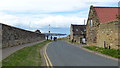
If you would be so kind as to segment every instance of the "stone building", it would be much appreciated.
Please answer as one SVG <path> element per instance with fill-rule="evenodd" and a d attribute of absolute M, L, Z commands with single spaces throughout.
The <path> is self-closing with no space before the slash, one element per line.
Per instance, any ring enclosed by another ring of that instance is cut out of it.
<path fill-rule="evenodd" d="M 35 32 L 37 33 L 41 33 L 40 30 L 36 30 Z"/>
<path fill-rule="evenodd" d="M 86 25 L 79 25 L 71 24 L 70 31 L 70 40 L 73 40 L 78 42 L 82 42 L 82 39 L 85 38 L 86 38 Z"/>
<path fill-rule="evenodd" d="M 120 8 L 116 7 L 97 7 L 91 6 L 90 9 L 89 13 L 86 27 L 86 31 L 87 45 L 93 46 L 97 46 L 107 48 L 111 48 L 118 49 L 118 46 L 120 46 L 119 42 L 119 38 L 118 37 L 120 36 L 120 32 L 119 34 L 118 29 L 120 28 L 120 24 L 118 20 L 118 15 L 119 17 L 118 13 L 118 9 L 120 9 Z"/>

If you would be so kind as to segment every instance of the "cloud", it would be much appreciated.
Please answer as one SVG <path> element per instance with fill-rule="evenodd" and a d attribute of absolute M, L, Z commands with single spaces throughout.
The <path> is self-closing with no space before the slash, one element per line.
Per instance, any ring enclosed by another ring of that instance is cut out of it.
<path fill-rule="evenodd" d="M 4 24 L 13 25 L 19 24 L 17 23 L 18 21 L 18 17 L 14 15 L 10 15 L 0 12 L 0 22 L 3 23 L 4 21 Z"/>
<path fill-rule="evenodd" d="M 52 27 L 57 27 L 58 28 L 59 27 L 64 28 L 65 27 L 69 27 L 71 23 L 72 24 L 83 24 L 84 23 L 84 19 L 85 19 L 87 18 L 82 18 L 78 16 L 74 15 L 54 15 L 48 14 L 42 15 L 44 14 L 40 15 L 34 15 L 28 16 L 30 15 L 26 16 L 23 16 L 19 15 L 21 16 L 17 15 L 19 16 L 13 15 L 2 13 L 0 13 L 0 22 L 6 24 L 14 26 L 21 26 L 31 28 L 36 28 L 34 29 L 48 27 L 49 23 L 51 26 Z"/>
<path fill-rule="evenodd" d="M 111 3 L 116 3 L 119 1 L 117 0 L 0 0 L 0 10 L 4 10 L 17 11 L 32 11 L 47 12 L 55 12 L 66 11 L 70 11 L 78 9 L 82 9 L 87 7 L 90 5 L 87 3 L 102 3 L 100 4 L 104 3 L 108 3 L 106 4 L 113 2 Z"/>
<path fill-rule="evenodd" d="M 70 24 L 84 24 L 84 19 L 87 20 L 88 13 L 89 11 L 90 5 L 97 6 L 117 6 L 117 4 L 118 0 L 0 0 L 0 22 L 6 24 L 14 26 L 21 28 L 30 30 L 34 30 L 44 28 L 48 28 L 49 23 L 53 28 L 69 28 L 70 26 Z M 44 32 L 46 31 L 42 30 L 40 30 Z"/>
<path fill-rule="evenodd" d="M 32 27 L 39 27 L 37 28 L 41 27 L 39 28 L 44 27 L 48 27 L 49 23 L 51 26 L 52 27 L 62 27 L 60 28 L 64 27 L 62 28 L 67 27 L 69 27 L 71 23 L 72 25 L 72 23 L 75 24 L 83 24 L 84 19 L 85 19 L 87 18 L 82 18 L 75 16 L 68 16 L 60 15 L 56 15 L 54 16 L 50 16 L 40 19 L 38 19 L 31 22 L 34 22 L 30 24 L 32 24 Z"/>

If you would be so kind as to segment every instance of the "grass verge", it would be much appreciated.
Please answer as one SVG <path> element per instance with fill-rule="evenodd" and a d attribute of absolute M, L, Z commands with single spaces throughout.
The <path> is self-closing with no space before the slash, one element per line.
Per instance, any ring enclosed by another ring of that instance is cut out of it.
<path fill-rule="evenodd" d="M 107 49 L 99 47 L 93 46 L 85 46 L 82 48 L 86 48 L 90 50 L 99 52 L 107 55 L 112 57 L 119 58 L 120 58 L 120 54 L 119 56 L 120 50 L 111 49 Z"/>
<path fill-rule="evenodd" d="M 77 42 L 71 42 L 73 41 L 66 37 L 63 38 L 59 38 L 58 40 L 64 40 L 72 44 L 77 44 L 77 45 L 81 43 L 76 41 Z"/>
<path fill-rule="evenodd" d="M 40 51 L 41 47 L 45 45 L 51 41 L 44 41 L 42 42 L 32 46 L 26 47 L 22 49 L 17 51 L 9 56 L 3 60 L 2 61 L 2 65 L 5 66 L 40 66 L 42 62 L 41 63 L 41 58 Z"/>

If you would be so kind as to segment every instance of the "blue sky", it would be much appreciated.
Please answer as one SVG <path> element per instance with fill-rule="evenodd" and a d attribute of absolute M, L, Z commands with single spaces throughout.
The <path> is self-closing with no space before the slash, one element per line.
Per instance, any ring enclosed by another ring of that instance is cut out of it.
<path fill-rule="evenodd" d="M 85 19 L 87 22 L 87 18 L 90 6 L 93 5 L 93 6 L 112 7 L 117 7 L 118 5 L 118 0 L 0 0 L 0 22 L 6 24 L 20 28 L 32 31 L 35 31 L 37 29 L 44 33 L 44 32 L 48 32 L 49 28 L 48 26 L 50 23 L 51 27 L 50 28 L 51 32 L 58 33 L 64 33 L 69 34 L 70 30 L 70 25 L 73 24 L 78 24 L 83 25 Z"/>

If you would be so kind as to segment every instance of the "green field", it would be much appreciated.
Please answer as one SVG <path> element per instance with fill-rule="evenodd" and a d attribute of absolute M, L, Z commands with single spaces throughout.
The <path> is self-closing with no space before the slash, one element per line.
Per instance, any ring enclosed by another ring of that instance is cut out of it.
<path fill-rule="evenodd" d="M 51 41 L 45 41 L 43 42 L 42 42 L 32 46 L 26 47 L 22 49 L 17 51 L 2 61 L 2 65 L 5 66 L 41 66 L 42 61 L 41 60 L 40 50 L 41 48 L 42 47 Z"/>

